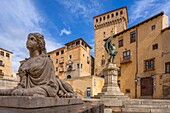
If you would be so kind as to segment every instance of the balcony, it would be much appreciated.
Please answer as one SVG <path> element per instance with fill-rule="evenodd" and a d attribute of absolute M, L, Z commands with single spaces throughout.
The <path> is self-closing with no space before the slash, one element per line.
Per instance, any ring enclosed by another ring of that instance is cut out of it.
<path fill-rule="evenodd" d="M 123 60 L 122 58 L 120 63 L 122 64 L 132 62 L 131 57 L 132 56 L 128 56 L 124 57 Z"/>
<path fill-rule="evenodd" d="M 61 58 L 59 61 L 60 64 L 63 64 L 64 62 L 64 58 Z"/>
<path fill-rule="evenodd" d="M 5 67 L 5 66 L 4 62 L 3 65 L 1 62 L 0 66 Z"/>
<path fill-rule="evenodd" d="M 64 67 L 60 67 L 59 70 L 60 74 L 62 72 L 64 72 Z"/>

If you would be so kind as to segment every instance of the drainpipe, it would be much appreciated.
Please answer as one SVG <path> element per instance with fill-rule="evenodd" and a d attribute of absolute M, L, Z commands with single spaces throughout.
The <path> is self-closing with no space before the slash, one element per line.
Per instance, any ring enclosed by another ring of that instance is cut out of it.
<path fill-rule="evenodd" d="M 138 72 L 138 30 L 136 26 L 136 67 L 135 80 L 135 98 L 137 98 L 137 86 L 138 78 L 137 80 L 138 76 L 137 78 Z"/>

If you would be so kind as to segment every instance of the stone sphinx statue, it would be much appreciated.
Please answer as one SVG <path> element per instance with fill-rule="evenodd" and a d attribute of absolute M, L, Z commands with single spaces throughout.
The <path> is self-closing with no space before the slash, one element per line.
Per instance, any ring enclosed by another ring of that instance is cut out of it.
<path fill-rule="evenodd" d="M 77 97 L 77 96 L 74 92 L 72 87 L 69 84 L 55 76 L 54 72 L 54 68 L 52 60 L 48 57 L 45 46 L 45 43 L 44 36 L 38 33 L 30 33 L 28 36 L 26 44 L 26 46 L 29 51 L 30 56 L 29 58 L 25 60 L 25 62 L 21 64 L 19 68 L 18 73 L 20 77 L 20 81 L 18 85 L 18 86 L 13 89 L 5 90 L 0 90 L 0 95 L 5 95 L 24 96 L 31 96 L 49 97 L 68 98 Z"/>

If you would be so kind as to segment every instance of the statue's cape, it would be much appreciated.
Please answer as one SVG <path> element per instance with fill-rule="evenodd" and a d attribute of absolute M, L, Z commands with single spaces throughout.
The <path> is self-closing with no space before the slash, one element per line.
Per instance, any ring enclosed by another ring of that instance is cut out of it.
<path fill-rule="evenodd" d="M 50 58 L 41 56 L 39 56 L 37 57 L 31 58 L 29 59 L 20 66 L 20 68 L 21 68 L 27 72 L 26 79 L 25 89 L 26 88 L 32 88 L 36 86 L 39 86 L 46 90 L 48 93 L 48 94 L 56 91 L 49 91 L 47 90 L 52 90 L 52 89 L 56 90 L 57 86 L 56 79 L 54 72 L 54 69 L 52 61 Z"/>

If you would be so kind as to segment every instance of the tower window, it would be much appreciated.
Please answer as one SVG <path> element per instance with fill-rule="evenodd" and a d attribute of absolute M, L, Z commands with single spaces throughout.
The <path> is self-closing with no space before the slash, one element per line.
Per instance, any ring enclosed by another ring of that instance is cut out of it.
<path fill-rule="evenodd" d="M 98 19 L 96 19 L 96 22 L 98 22 Z"/>
<path fill-rule="evenodd" d="M 123 11 L 120 11 L 121 16 L 123 13 Z"/>
<path fill-rule="evenodd" d="M 104 15 L 103 20 L 105 20 L 105 16 Z"/>
<path fill-rule="evenodd" d="M 118 16 L 118 12 L 116 12 L 116 16 Z"/>
<path fill-rule="evenodd" d="M 107 15 L 107 19 L 111 18 L 109 17 L 111 16 Z"/>
<path fill-rule="evenodd" d="M 102 21 L 102 18 L 100 18 L 100 21 Z"/>
<path fill-rule="evenodd" d="M 114 15 L 114 14 L 111 15 L 113 19 Z"/>

